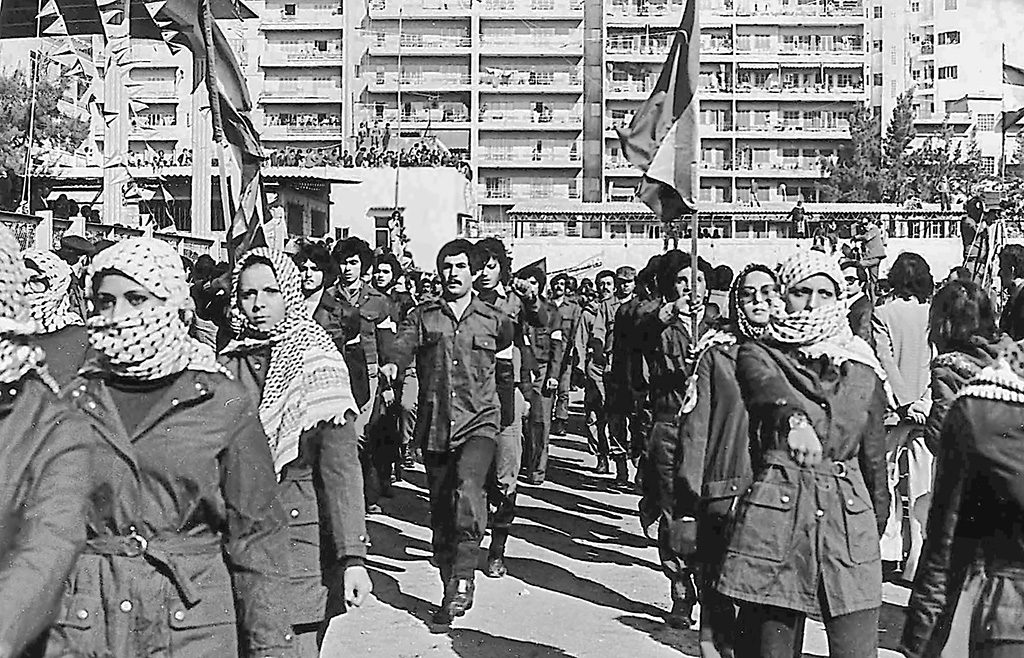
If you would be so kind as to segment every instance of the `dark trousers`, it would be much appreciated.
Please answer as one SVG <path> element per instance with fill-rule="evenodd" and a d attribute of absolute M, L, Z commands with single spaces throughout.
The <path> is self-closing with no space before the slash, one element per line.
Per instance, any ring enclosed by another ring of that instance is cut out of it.
<path fill-rule="evenodd" d="M 523 461 L 527 477 L 536 480 L 544 480 L 546 476 L 549 440 L 552 416 L 552 407 L 554 400 L 554 393 L 543 393 L 544 381 L 542 376 L 533 375 L 529 384 L 529 392 L 530 408 L 528 420 L 523 429 L 524 444 Z"/>
<path fill-rule="evenodd" d="M 607 458 L 609 454 L 609 446 L 607 432 L 607 421 L 605 409 L 605 401 L 602 387 L 589 376 L 585 382 L 584 397 L 584 408 L 587 431 L 588 445 L 591 452 L 599 457 Z"/>
<path fill-rule="evenodd" d="M 426 452 L 424 457 L 430 504 L 433 553 L 443 576 L 472 579 L 476 566 L 482 538 L 486 529 L 488 508 L 485 488 L 495 451 L 494 437 L 474 436 L 450 452 Z"/>
<path fill-rule="evenodd" d="M 569 395 L 571 388 L 571 372 L 572 368 L 567 366 L 560 377 L 554 407 L 554 418 L 559 421 L 567 422 L 569 418 Z"/>
<path fill-rule="evenodd" d="M 802 647 L 805 616 L 802 612 L 765 605 L 742 603 L 739 611 L 735 644 L 735 658 L 792 658 L 799 655 Z M 875 608 L 826 619 L 825 625 L 830 658 L 877 658 L 879 609 Z"/>

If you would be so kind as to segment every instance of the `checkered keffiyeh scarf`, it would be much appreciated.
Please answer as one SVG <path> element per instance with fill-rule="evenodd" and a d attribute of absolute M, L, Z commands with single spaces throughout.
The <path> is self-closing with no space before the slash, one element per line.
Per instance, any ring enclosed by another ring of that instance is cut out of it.
<path fill-rule="evenodd" d="M 825 356 L 837 367 L 848 361 L 860 363 L 871 368 L 886 386 L 887 396 L 892 394 L 885 372 L 873 350 L 867 342 L 853 334 L 848 318 L 849 310 L 841 268 L 835 258 L 818 251 L 806 250 L 795 253 L 779 266 L 778 277 L 781 289 L 785 292 L 800 282 L 822 273 L 834 282 L 838 291 L 838 302 L 816 308 L 800 311 L 779 317 L 773 316 L 763 335 L 763 340 L 767 343 L 786 348 L 795 348 L 802 354 L 812 359 Z"/>
<path fill-rule="evenodd" d="M 23 256 L 29 268 L 37 270 L 46 281 L 47 289 L 42 292 L 28 292 L 27 297 L 33 319 L 40 325 L 42 333 L 52 333 L 69 326 L 84 326 L 84 320 L 72 307 L 72 300 L 68 293 L 73 280 L 72 268 L 54 253 L 35 249 L 24 251 Z"/>
<path fill-rule="evenodd" d="M 30 273 L 23 260 L 17 240 L 5 227 L 0 226 L 0 383 L 13 384 L 31 372 L 35 372 L 55 393 L 60 389 L 46 369 L 44 351 L 39 347 L 30 343 L 28 337 L 38 332 L 38 324 L 32 317 L 27 297 L 27 289 Z"/>
<path fill-rule="evenodd" d="M 308 316 L 305 310 L 298 269 L 286 254 L 266 248 L 256 248 L 246 253 L 237 263 L 232 276 L 231 305 L 231 323 L 236 337 L 222 352 L 227 355 L 242 355 L 270 347 L 270 363 L 259 407 L 260 420 L 269 441 L 277 474 L 298 456 L 301 434 L 323 422 L 343 425 L 348 411 L 358 414 L 358 406 L 353 395 L 347 365 L 332 339 L 322 327 Z M 258 331 L 247 319 L 240 307 L 238 296 L 240 275 L 256 259 L 264 259 L 270 262 L 285 300 L 285 318 L 267 334 Z"/>
<path fill-rule="evenodd" d="M 1002 351 L 994 364 L 984 368 L 959 392 L 957 397 L 971 397 L 1017 404 L 1024 404 L 1024 344 L 1015 342 Z"/>
<path fill-rule="evenodd" d="M 181 315 L 189 301 L 189 290 L 180 257 L 170 245 L 154 238 L 132 238 L 120 242 L 99 253 L 91 264 L 87 279 L 87 289 L 92 290 L 95 278 L 104 274 L 120 274 L 133 280 L 162 301 L 161 305 L 134 311 L 110 320 L 100 316 L 90 317 L 87 322 L 90 346 L 99 354 L 99 365 L 105 371 L 122 377 L 141 380 L 155 380 L 186 370 L 229 374 L 218 362 L 212 349 L 191 337 Z"/>

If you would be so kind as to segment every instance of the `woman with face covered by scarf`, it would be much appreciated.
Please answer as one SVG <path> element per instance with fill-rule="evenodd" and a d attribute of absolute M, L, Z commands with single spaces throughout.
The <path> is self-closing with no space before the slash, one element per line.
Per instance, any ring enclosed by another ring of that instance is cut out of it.
<path fill-rule="evenodd" d="M 81 418 L 57 397 L 55 381 L 48 374 L 42 349 L 30 339 L 38 327 L 29 309 L 27 291 L 31 274 L 24 264 L 16 240 L 6 228 L 0 227 L 0 438 L 0 559 L 0 655 L 17 657 L 55 618 L 65 579 L 85 541 L 85 513 L 90 457 L 88 430 Z"/>
<path fill-rule="evenodd" d="M 22 254 L 29 273 L 27 297 L 33 319 L 39 324 L 40 331 L 33 340 L 46 352 L 48 369 L 61 387 L 66 386 L 77 374 L 85 359 L 88 341 L 84 320 L 74 308 L 69 291 L 74 279 L 72 268 L 54 253 L 32 249 Z"/>
<path fill-rule="evenodd" d="M 85 551 L 70 579 L 58 622 L 51 632 L 47 656 L 83 655 L 122 658 L 155 655 L 190 658 L 236 656 L 251 658 L 291 655 L 293 641 L 279 594 L 287 584 L 285 515 L 277 499 L 272 457 L 255 408 L 242 387 L 218 363 L 212 350 L 190 337 L 182 318 L 189 292 L 178 254 L 166 243 L 149 237 L 125 240 L 101 252 L 90 266 L 88 284 L 98 314 L 88 320 L 89 341 L 96 358 L 88 360 L 66 394 L 86 416 L 95 436 Z"/>
<path fill-rule="evenodd" d="M 866 341 L 853 335 L 847 320 L 842 273 L 836 260 L 820 252 L 802 250 L 782 263 L 777 273 L 787 314 L 772 317 L 760 339 L 741 344 L 737 357 L 737 377 L 749 415 L 752 483 L 740 497 L 717 588 L 719 592 L 740 602 L 735 645 L 736 658 L 792 657 L 805 615 L 823 619 L 832 658 L 875 658 L 877 651 L 877 625 L 881 596 L 880 532 L 885 525 L 888 508 L 883 417 L 887 404 L 883 370 Z"/>
<path fill-rule="evenodd" d="M 364 566 L 367 544 L 362 473 L 358 456 L 355 423 L 358 411 L 345 361 L 327 332 L 309 316 L 302 292 L 300 271 L 285 253 L 257 247 L 240 259 L 233 272 L 230 317 L 235 338 L 224 350 L 224 363 L 245 387 L 251 400 L 259 407 L 259 417 L 268 438 L 279 483 L 278 493 L 290 517 L 291 575 L 289 586 L 281 591 L 289 606 L 289 619 L 295 631 L 300 656 L 316 657 L 331 619 L 348 605 L 359 606 L 373 587 Z"/>

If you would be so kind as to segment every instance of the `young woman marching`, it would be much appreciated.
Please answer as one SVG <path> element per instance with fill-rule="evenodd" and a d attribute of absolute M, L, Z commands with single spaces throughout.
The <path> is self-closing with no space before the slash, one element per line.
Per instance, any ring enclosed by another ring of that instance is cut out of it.
<path fill-rule="evenodd" d="M 701 598 L 700 647 L 702 658 L 715 658 L 732 655 L 736 621 L 735 604 L 714 589 L 727 543 L 727 532 L 738 498 L 748 487 L 752 478 L 749 453 L 748 416 L 736 377 L 736 360 L 741 343 L 759 339 L 764 333 L 774 309 L 780 300 L 775 274 L 765 265 L 751 264 L 739 274 L 730 290 L 728 317 L 735 319 L 730 324 L 712 330 L 703 336 L 696 349 L 697 369 L 689 381 L 677 459 L 673 517 L 681 529 L 685 529 L 682 545 L 689 551 L 685 557 L 698 565 L 698 586 Z M 802 643 L 797 640 L 797 654 L 801 655 Z"/>
<path fill-rule="evenodd" d="M 88 343 L 88 338 L 83 318 L 73 307 L 69 290 L 73 282 L 74 275 L 70 266 L 54 253 L 34 249 L 25 251 L 22 255 L 29 272 L 27 298 L 32 317 L 39 324 L 40 332 L 33 339 L 46 353 L 48 370 L 62 388 L 66 386 L 77 374 L 84 361 Z"/>
<path fill-rule="evenodd" d="M 736 658 L 789 658 L 805 614 L 823 618 L 832 658 L 874 658 L 877 652 L 877 625 L 881 596 L 881 568 L 878 539 L 888 511 L 883 416 L 886 406 L 884 372 L 867 343 L 852 334 L 843 301 L 843 277 L 837 262 L 821 252 L 801 251 L 782 263 L 778 275 L 788 315 L 771 320 L 761 340 L 741 345 L 737 359 L 737 375 L 750 417 L 753 483 L 741 498 L 717 588 L 720 593 L 741 602 L 735 649 Z"/>
<path fill-rule="evenodd" d="M 86 546 L 67 588 L 61 617 L 51 634 L 46 656 L 100 656 L 118 658 L 158 655 L 168 658 L 281 657 L 291 654 L 293 641 L 280 595 L 287 585 L 285 516 L 278 500 L 272 460 L 256 411 L 240 384 L 233 382 L 210 348 L 190 337 L 181 315 L 188 302 L 188 290 L 179 255 L 166 243 L 149 237 L 122 241 L 99 254 L 91 265 L 89 286 L 98 315 L 88 320 L 90 345 L 96 354 L 68 389 L 69 399 L 84 412 L 95 435 Z"/>
<path fill-rule="evenodd" d="M 232 278 L 231 321 L 236 338 L 224 349 L 225 363 L 258 406 L 260 420 L 269 440 L 282 501 L 289 516 L 291 579 L 284 590 L 301 657 L 317 656 L 331 617 L 344 611 L 344 605 L 360 606 L 372 586 L 363 562 L 367 546 L 362 478 L 354 423 L 358 412 L 345 362 L 328 333 L 308 314 L 302 293 L 300 271 L 285 253 L 259 247 L 246 253 L 236 265 Z"/>
<path fill-rule="evenodd" d="M 65 579 L 85 541 L 85 508 L 87 503 L 90 456 L 88 430 L 82 419 L 57 398 L 55 381 L 48 374 L 42 350 L 31 343 L 31 334 L 39 329 L 27 301 L 31 272 L 24 266 L 16 238 L 0 226 L 0 438 L 0 517 L 4 520 L 0 527 L 0 655 L 17 657 L 55 618 Z"/>

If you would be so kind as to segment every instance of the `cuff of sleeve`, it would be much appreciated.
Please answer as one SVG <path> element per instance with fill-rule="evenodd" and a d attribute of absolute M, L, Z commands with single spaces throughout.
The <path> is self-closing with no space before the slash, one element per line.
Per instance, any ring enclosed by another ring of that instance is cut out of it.
<path fill-rule="evenodd" d="M 365 567 L 365 556 L 354 556 L 343 556 L 339 560 L 343 568 L 356 567 Z"/>

